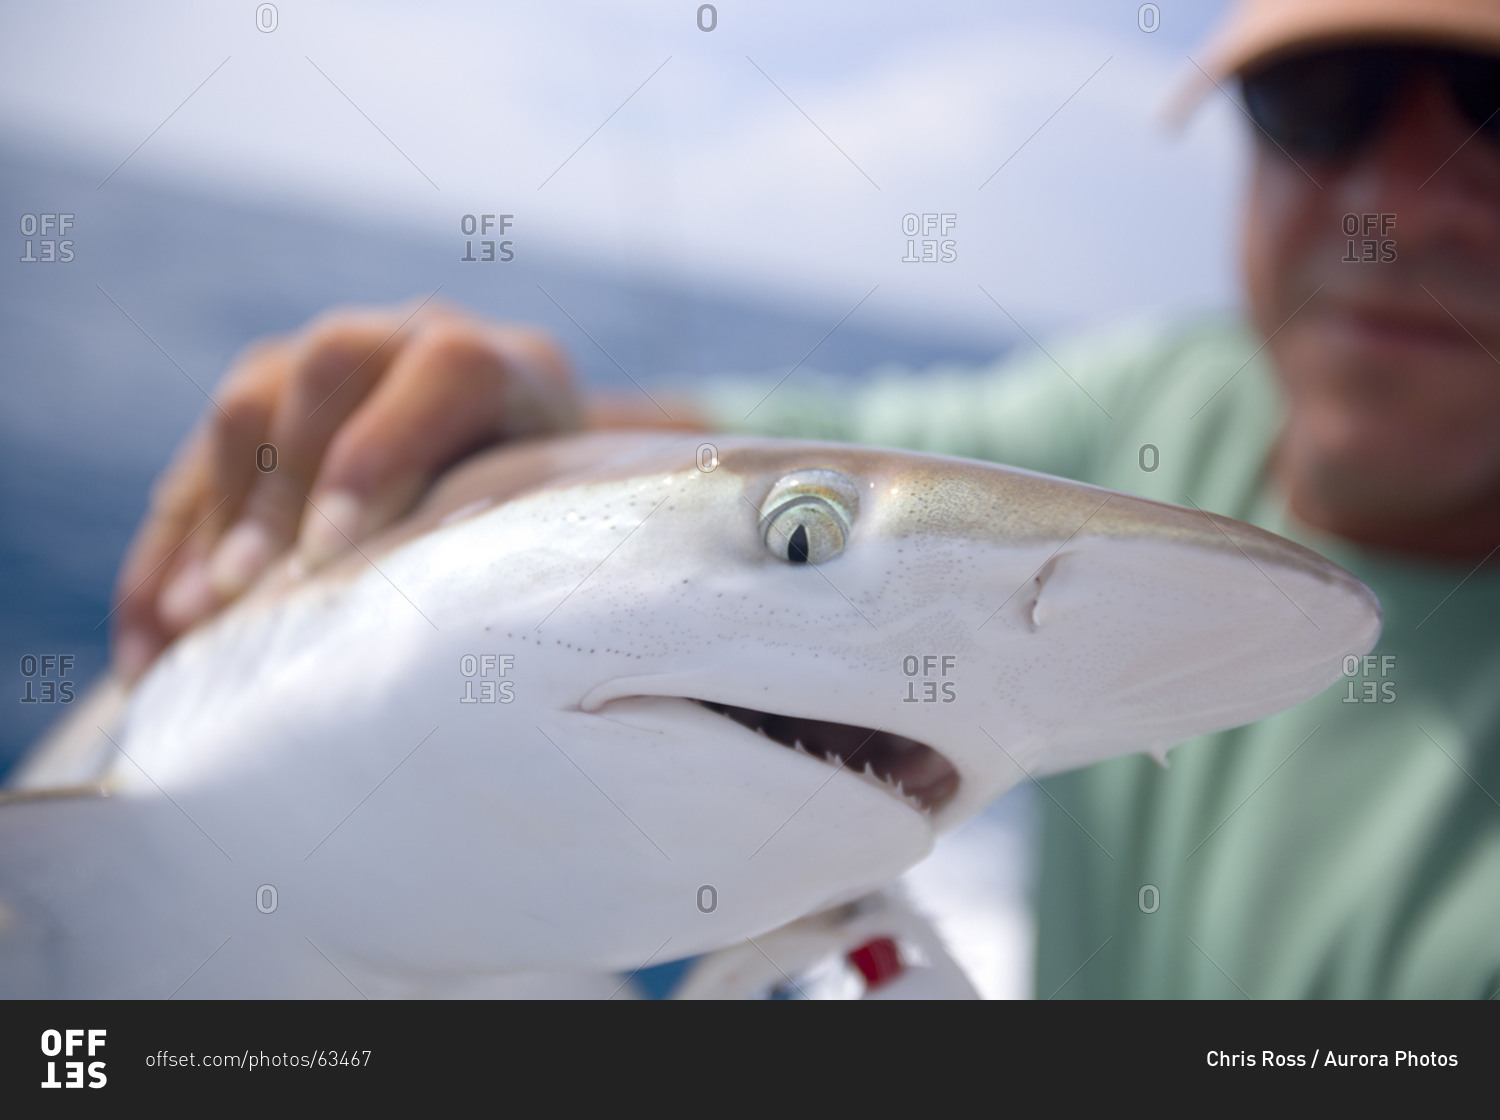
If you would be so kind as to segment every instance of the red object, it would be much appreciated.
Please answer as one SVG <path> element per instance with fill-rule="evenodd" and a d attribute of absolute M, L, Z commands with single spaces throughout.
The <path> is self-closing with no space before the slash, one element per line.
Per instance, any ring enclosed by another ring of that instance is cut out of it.
<path fill-rule="evenodd" d="M 876 989 L 900 976 L 905 970 L 897 943 L 889 937 L 878 937 L 847 953 L 847 959 L 863 976 L 870 990 Z"/>

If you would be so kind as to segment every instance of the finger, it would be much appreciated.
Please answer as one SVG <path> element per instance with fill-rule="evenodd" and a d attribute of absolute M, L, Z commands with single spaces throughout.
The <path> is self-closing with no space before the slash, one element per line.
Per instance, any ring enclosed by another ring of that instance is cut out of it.
<path fill-rule="evenodd" d="M 475 448 L 503 439 L 578 428 L 581 410 L 563 357 L 548 337 L 538 332 L 453 320 L 426 325 L 394 361 L 386 377 L 333 440 L 303 520 L 297 551 L 306 565 L 315 566 L 408 511 L 440 471 Z"/>
<path fill-rule="evenodd" d="M 284 382 L 273 411 L 265 440 L 275 447 L 275 470 L 254 475 L 240 516 L 210 557 L 208 572 L 213 589 L 226 600 L 238 594 L 262 571 L 268 562 L 291 544 L 325 451 L 333 435 L 377 383 L 406 339 L 409 317 L 387 312 L 341 312 L 316 321 L 293 345 Z"/>
<path fill-rule="evenodd" d="M 272 418 L 292 371 L 295 355 L 293 344 L 281 338 L 259 344 L 247 352 L 216 393 L 221 407 L 212 415 L 213 437 L 210 444 L 213 491 L 229 498 L 208 522 L 209 537 L 216 541 L 238 520 L 258 477 L 279 466 L 279 452 L 270 439 Z"/>
<path fill-rule="evenodd" d="M 173 632 L 158 614 L 158 598 L 164 584 L 178 571 L 184 550 L 191 550 L 194 532 L 213 508 L 213 503 L 205 504 L 208 494 L 209 432 L 202 424 L 154 485 L 149 510 L 128 548 L 114 585 L 111 636 L 111 658 L 123 679 L 134 680 L 169 641 Z"/>
<path fill-rule="evenodd" d="M 274 339 L 247 351 L 216 392 L 216 406 L 206 418 L 207 443 L 200 469 L 205 476 L 206 491 L 200 502 L 211 500 L 201 524 L 161 588 L 157 609 L 158 617 L 168 636 L 175 635 L 221 608 L 226 598 L 214 586 L 209 575 L 209 556 L 239 514 L 264 461 L 257 453 L 264 445 L 272 413 L 288 373 L 291 353 L 286 343 Z"/>

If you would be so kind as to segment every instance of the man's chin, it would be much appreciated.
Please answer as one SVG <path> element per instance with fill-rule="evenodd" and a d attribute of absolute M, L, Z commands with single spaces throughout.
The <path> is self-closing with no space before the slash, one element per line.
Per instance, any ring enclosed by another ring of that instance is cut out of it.
<path fill-rule="evenodd" d="M 1500 480 L 1500 368 L 1471 340 L 1462 348 L 1418 331 L 1409 331 L 1399 345 L 1375 346 L 1372 334 L 1343 331 L 1333 319 L 1321 318 L 1273 344 L 1274 362 L 1288 404 L 1287 427 L 1308 467 L 1315 463 L 1318 474 L 1340 479 L 1340 489 L 1367 491 L 1391 513 L 1399 509 L 1431 515 L 1458 509 L 1495 489 Z"/>
<path fill-rule="evenodd" d="M 1298 476 L 1340 506 L 1386 519 L 1422 521 L 1459 513 L 1492 496 L 1500 485 L 1500 440 L 1486 438 L 1474 415 L 1436 419 L 1404 394 L 1341 393 L 1336 385 L 1325 385 L 1314 391 L 1304 384 L 1290 407 L 1280 455 L 1296 462 L 1284 462 Z"/>

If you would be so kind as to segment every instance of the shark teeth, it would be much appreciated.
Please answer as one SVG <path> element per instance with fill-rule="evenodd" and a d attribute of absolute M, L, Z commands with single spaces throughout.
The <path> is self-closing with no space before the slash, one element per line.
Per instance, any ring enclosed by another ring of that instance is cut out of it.
<path fill-rule="evenodd" d="M 951 763 L 937 751 L 917 741 L 883 731 L 830 722 L 775 714 L 700 699 L 696 702 L 789 749 L 814 758 L 876 786 L 918 812 L 927 814 L 947 803 L 957 791 L 961 777 Z"/>

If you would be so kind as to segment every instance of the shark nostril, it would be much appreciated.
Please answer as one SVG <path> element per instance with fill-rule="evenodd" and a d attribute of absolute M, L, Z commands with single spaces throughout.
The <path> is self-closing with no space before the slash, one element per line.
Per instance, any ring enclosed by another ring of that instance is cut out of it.
<path fill-rule="evenodd" d="M 1045 620 L 1047 612 L 1042 607 L 1041 598 L 1047 584 L 1052 577 L 1060 562 L 1066 554 L 1054 554 L 1033 577 L 1031 594 L 1022 604 L 1022 617 L 1029 631 L 1034 633 L 1038 631 Z"/>

